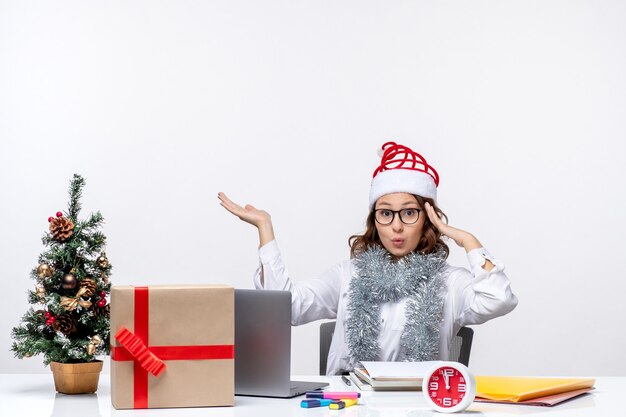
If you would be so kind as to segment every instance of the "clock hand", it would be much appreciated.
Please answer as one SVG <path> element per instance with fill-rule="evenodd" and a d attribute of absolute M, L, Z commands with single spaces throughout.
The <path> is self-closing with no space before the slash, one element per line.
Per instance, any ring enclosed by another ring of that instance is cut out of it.
<path fill-rule="evenodd" d="M 444 370 L 444 378 L 446 386 L 447 391 L 448 390 L 450 389 L 449 380 L 449 376 Z"/>

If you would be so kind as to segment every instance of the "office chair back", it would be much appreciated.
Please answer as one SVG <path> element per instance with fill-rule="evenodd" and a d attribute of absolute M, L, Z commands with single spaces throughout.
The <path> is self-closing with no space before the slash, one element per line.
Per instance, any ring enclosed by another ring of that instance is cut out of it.
<path fill-rule="evenodd" d="M 461 363 L 468 367 L 470 355 L 474 332 L 472 328 L 466 327 L 462 327 L 452 341 L 450 351 L 450 356 L 451 360 Z"/>
<path fill-rule="evenodd" d="M 328 354 L 330 347 L 335 328 L 335 321 L 328 322 L 320 324 L 320 356 L 319 365 L 320 375 L 326 375 L 326 371 Z"/>
<path fill-rule="evenodd" d="M 466 327 L 462 327 L 452 341 L 450 352 L 450 356 L 451 360 L 456 361 L 468 366 L 473 336 L 473 329 Z M 326 373 L 328 353 L 335 328 L 335 321 L 322 323 L 320 326 L 320 352 L 319 369 L 320 375 L 325 375 Z"/>

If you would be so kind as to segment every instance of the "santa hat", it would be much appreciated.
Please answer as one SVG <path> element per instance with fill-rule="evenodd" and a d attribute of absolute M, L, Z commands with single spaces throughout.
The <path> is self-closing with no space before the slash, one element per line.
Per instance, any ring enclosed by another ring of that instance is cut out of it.
<path fill-rule="evenodd" d="M 439 176 L 436 170 L 428 164 L 424 157 L 405 146 L 390 142 L 383 144 L 379 152 L 382 158 L 380 166 L 374 171 L 369 196 L 369 209 L 373 208 L 377 199 L 389 193 L 404 192 L 432 199 L 436 202 L 437 187 L 439 183 Z"/>

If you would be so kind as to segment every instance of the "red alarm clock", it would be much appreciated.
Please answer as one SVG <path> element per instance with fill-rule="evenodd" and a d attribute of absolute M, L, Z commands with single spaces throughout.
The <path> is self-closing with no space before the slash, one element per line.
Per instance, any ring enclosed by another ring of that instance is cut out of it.
<path fill-rule="evenodd" d="M 464 410 L 473 402 L 476 392 L 476 383 L 474 378 L 466 366 L 457 362 L 438 362 L 429 369 L 426 373 L 423 380 L 422 387 L 423 394 L 429 406 L 437 411 L 447 413 L 451 413 Z"/>

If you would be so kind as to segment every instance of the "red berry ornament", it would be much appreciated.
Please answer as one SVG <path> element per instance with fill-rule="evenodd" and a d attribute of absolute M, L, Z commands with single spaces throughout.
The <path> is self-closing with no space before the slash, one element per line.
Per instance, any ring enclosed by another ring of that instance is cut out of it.
<path fill-rule="evenodd" d="M 62 217 L 63 215 L 61 211 L 59 211 L 56 213 L 56 217 Z"/>
<path fill-rule="evenodd" d="M 50 312 L 45 312 L 44 315 L 45 318 L 47 319 L 51 317 L 51 316 Z"/>
<path fill-rule="evenodd" d="M 48 220 L 48 222 L 50 222 L 55 219 L 53 217 L 49 217 Z"/>
<path fill-rule="evenodd" d="M 103 291 L 101 291 L 100 296 L 102 298 L 106 298 L 106 293 Z"/>
<path fill-rule="evenodd" d="M 97 304 L 99 307 L 103 307 L 107 304 L 106 299 L 100 299 L 97 303 Z"/>

